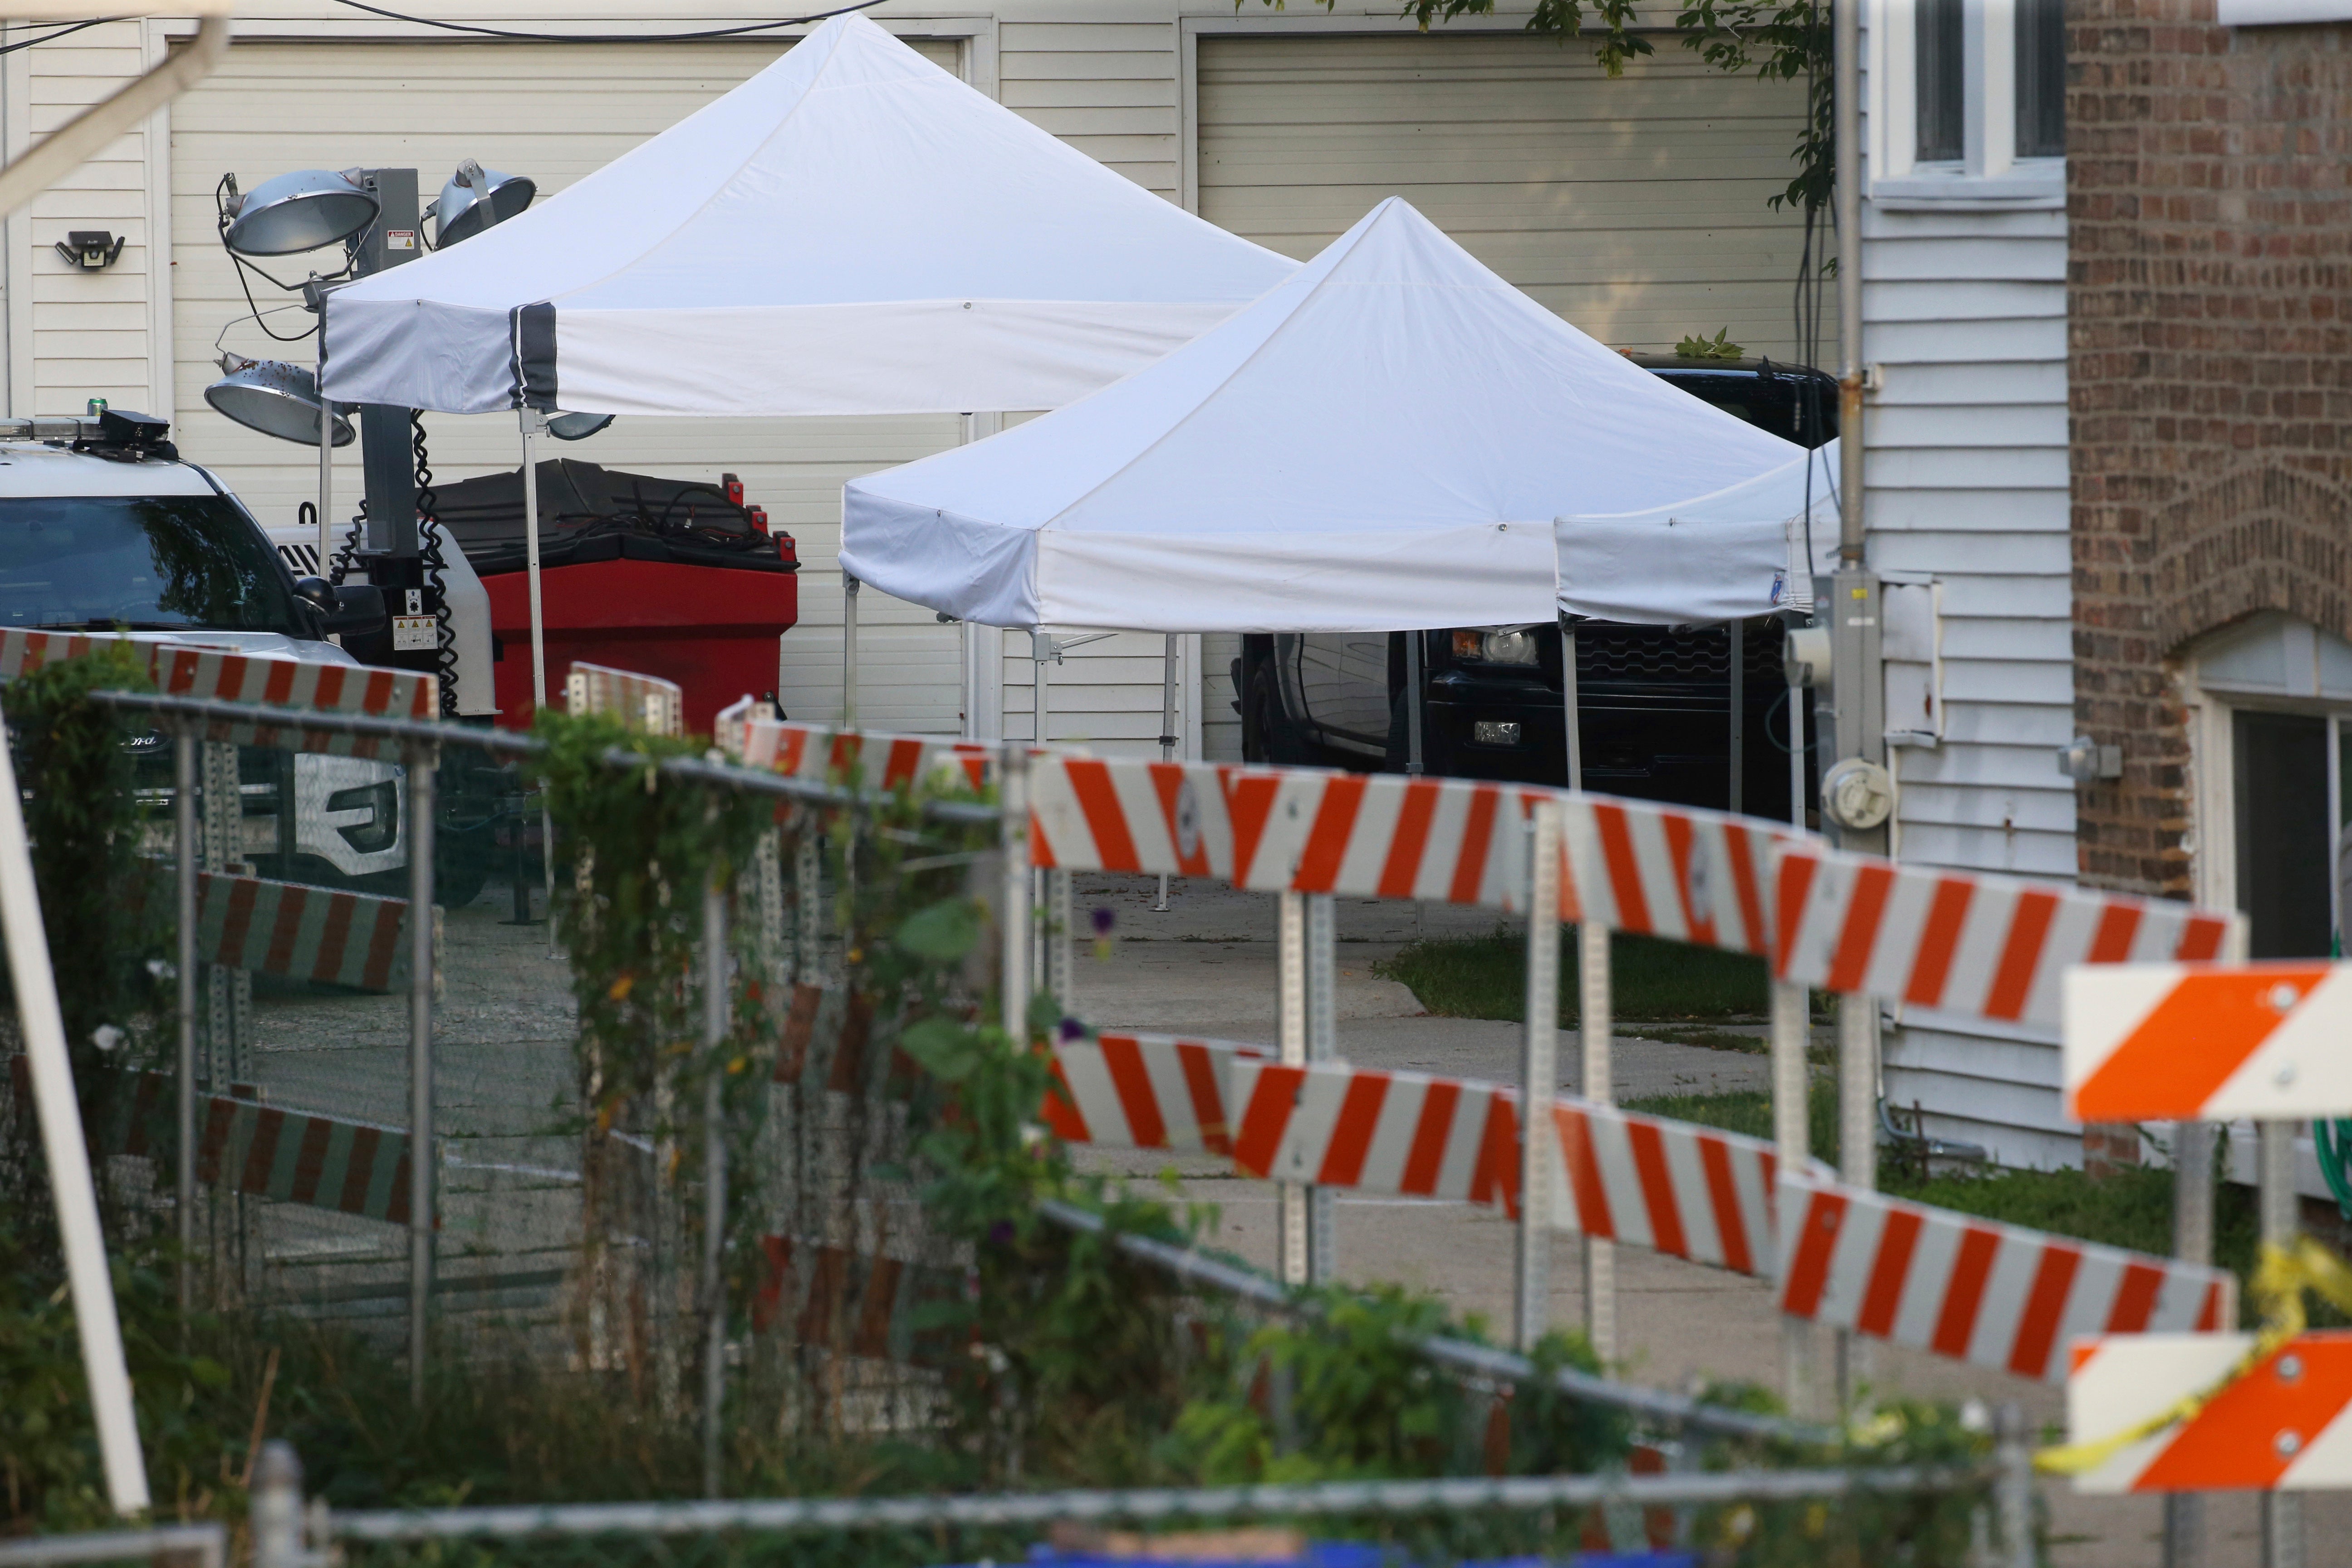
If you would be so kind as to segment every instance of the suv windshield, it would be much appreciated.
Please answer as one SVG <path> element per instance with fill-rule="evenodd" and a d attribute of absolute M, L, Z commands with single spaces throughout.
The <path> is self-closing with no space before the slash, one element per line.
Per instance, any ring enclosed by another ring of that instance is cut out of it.
<path fill-rule="evenodd" d="M 305 635 L 287 578 L 266 541 L 235 503 L 216 495 L 205 496 L 0 498 L 0 626 L 104 630 L 119 624 L 136 630 L 188 627 Z"/>

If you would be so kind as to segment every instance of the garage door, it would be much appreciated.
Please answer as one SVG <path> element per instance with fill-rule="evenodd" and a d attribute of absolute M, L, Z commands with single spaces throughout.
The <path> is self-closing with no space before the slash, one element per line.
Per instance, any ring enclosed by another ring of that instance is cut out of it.
<path fill-rule="evenodd" d="M 1615 81 L 1603 77 L 1585 46 L 1509 33 L 1202 37 L 1198 55 L 1198 211 L 1211 222 L 1304 259 L 1390 195 L 1401 195 L 1490 267 L 1581 329 L 1612 346 L 1668 352 L 1683 335 L 1723 330 L 1752 352 L 1794 357 L 1791 300 L 1802 223 L 1768 201 L 1786 185 L 1801 115 L 1801 86 L 1723 77 L 1667 39 Z M 1239 754 L 1226 668 L 1238 639 L 1204 638 L 1202 701 L 1212 754 Z"/>
<path fill-rule="evenodd" d="M 240 43 L 215 75 L 173 105 L 172 172 L 176 419 L 184 451 L 220 471 L 268 524 L 286 523 L 316 491 L 316 451 L 247 432 L 211 413 L 201 394 L 217 374 L 218 343 L 251 355 L 311 361 L 313 343 L 274 344 L 254 321 L 216 237 L 214 189 L 232 171 L 247 190 L 275 174 L 303 167 L 415 166 L 428 201 L 463 157 L 535 178 L 543 195 L 562 189 L 737 85 L 777 58 L 774 43 L 627 46 L 296 44 Z M 838 710 L 841 601 L 837 568 L 840 488 L 846 479 L 953 445 L 960 432 L 953 417 L 774 421 L 625 419 L 562 454 L 635 471 L 707 480 L 730 470 L 798 542 L 803 561 L 801 626 L 784 638 L 783 703 L 795 717 L 829 718 Z M 868 592 L 861 601 L 861 710 L 867 722 L 899 729 L 952 732 L 958 726 L 961 649 L 957 634 L 924 611 Z M 519 447 L 512 416 L 426 416 L 433 474 L 446 481 L 516 466 Z M 259 284 L 255 298 L 278 332 L 300 332 L 310 317 Z M 340 453 L 335 490 L 345 518 L 361 492 L 357 447 Z M 339 253 L 323 251 L 267 264 L 282 279 L 339 265 Z M 959 46 L 953 40 L 918 44 L 931 59 L 956 69 Z"/>

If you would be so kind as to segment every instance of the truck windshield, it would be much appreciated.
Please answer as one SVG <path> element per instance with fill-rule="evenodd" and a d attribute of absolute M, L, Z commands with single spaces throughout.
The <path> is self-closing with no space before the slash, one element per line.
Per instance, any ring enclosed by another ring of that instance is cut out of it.
<path fill-rule="evenodd" d="M 119 625 L 133 629 L 191 627 L 303 635 L 289 585 L 265 540 L 235 504 L 219 496 L 0 498 L 0 626 L 101 630 Z"/>

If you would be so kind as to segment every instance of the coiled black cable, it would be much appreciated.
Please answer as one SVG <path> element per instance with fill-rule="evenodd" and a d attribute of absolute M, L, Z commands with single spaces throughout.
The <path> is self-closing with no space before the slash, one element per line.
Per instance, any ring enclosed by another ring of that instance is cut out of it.
<path fill-rule="evenodd" d="M 456 637 L 446 591 L 446 561 L 442 549 L 442 539 L 421 411 L 411 409 L 410 417 L 415 468 L 415 504 L 423 572 L 433 599 L 436 641 L 435 668 L 438 680 L 441 716 L 452 719 L 457 717 Z"/>
<path fill-rule="evenodd" d="M 325 567 L 325 574 L 331 584 L 341 585 L 344 583 L 351 569 L 356 563 L 356 556 L 361 545 L 366 521 L 366 502 L 363 497 L 358 503 L 358 510 L 352 519 L 350 528 L 341 544 Z"/>

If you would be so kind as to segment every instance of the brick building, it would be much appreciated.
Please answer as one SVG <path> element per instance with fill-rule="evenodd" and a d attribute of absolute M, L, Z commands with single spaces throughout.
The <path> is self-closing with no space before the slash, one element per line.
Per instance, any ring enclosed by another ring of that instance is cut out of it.
<path fill-rule="evenodd" d="M 2325 954 L 2341 930 L 2352 749 L 2352 20 L 2254 26 L 2255 1 L 2199 0 L 2078 0 L 2069 5 L 2068 309 L 2076 718 L 2085 735 L 2122 748 L 2122 777 L 2084 783 L 2077 798 L 2079 873 L 2089 883 L 2241 907 L 2250 913 L 2254 954 Z M 2352 17 L 2352 6 L 2300 1 L 2297 13 Z"/>

